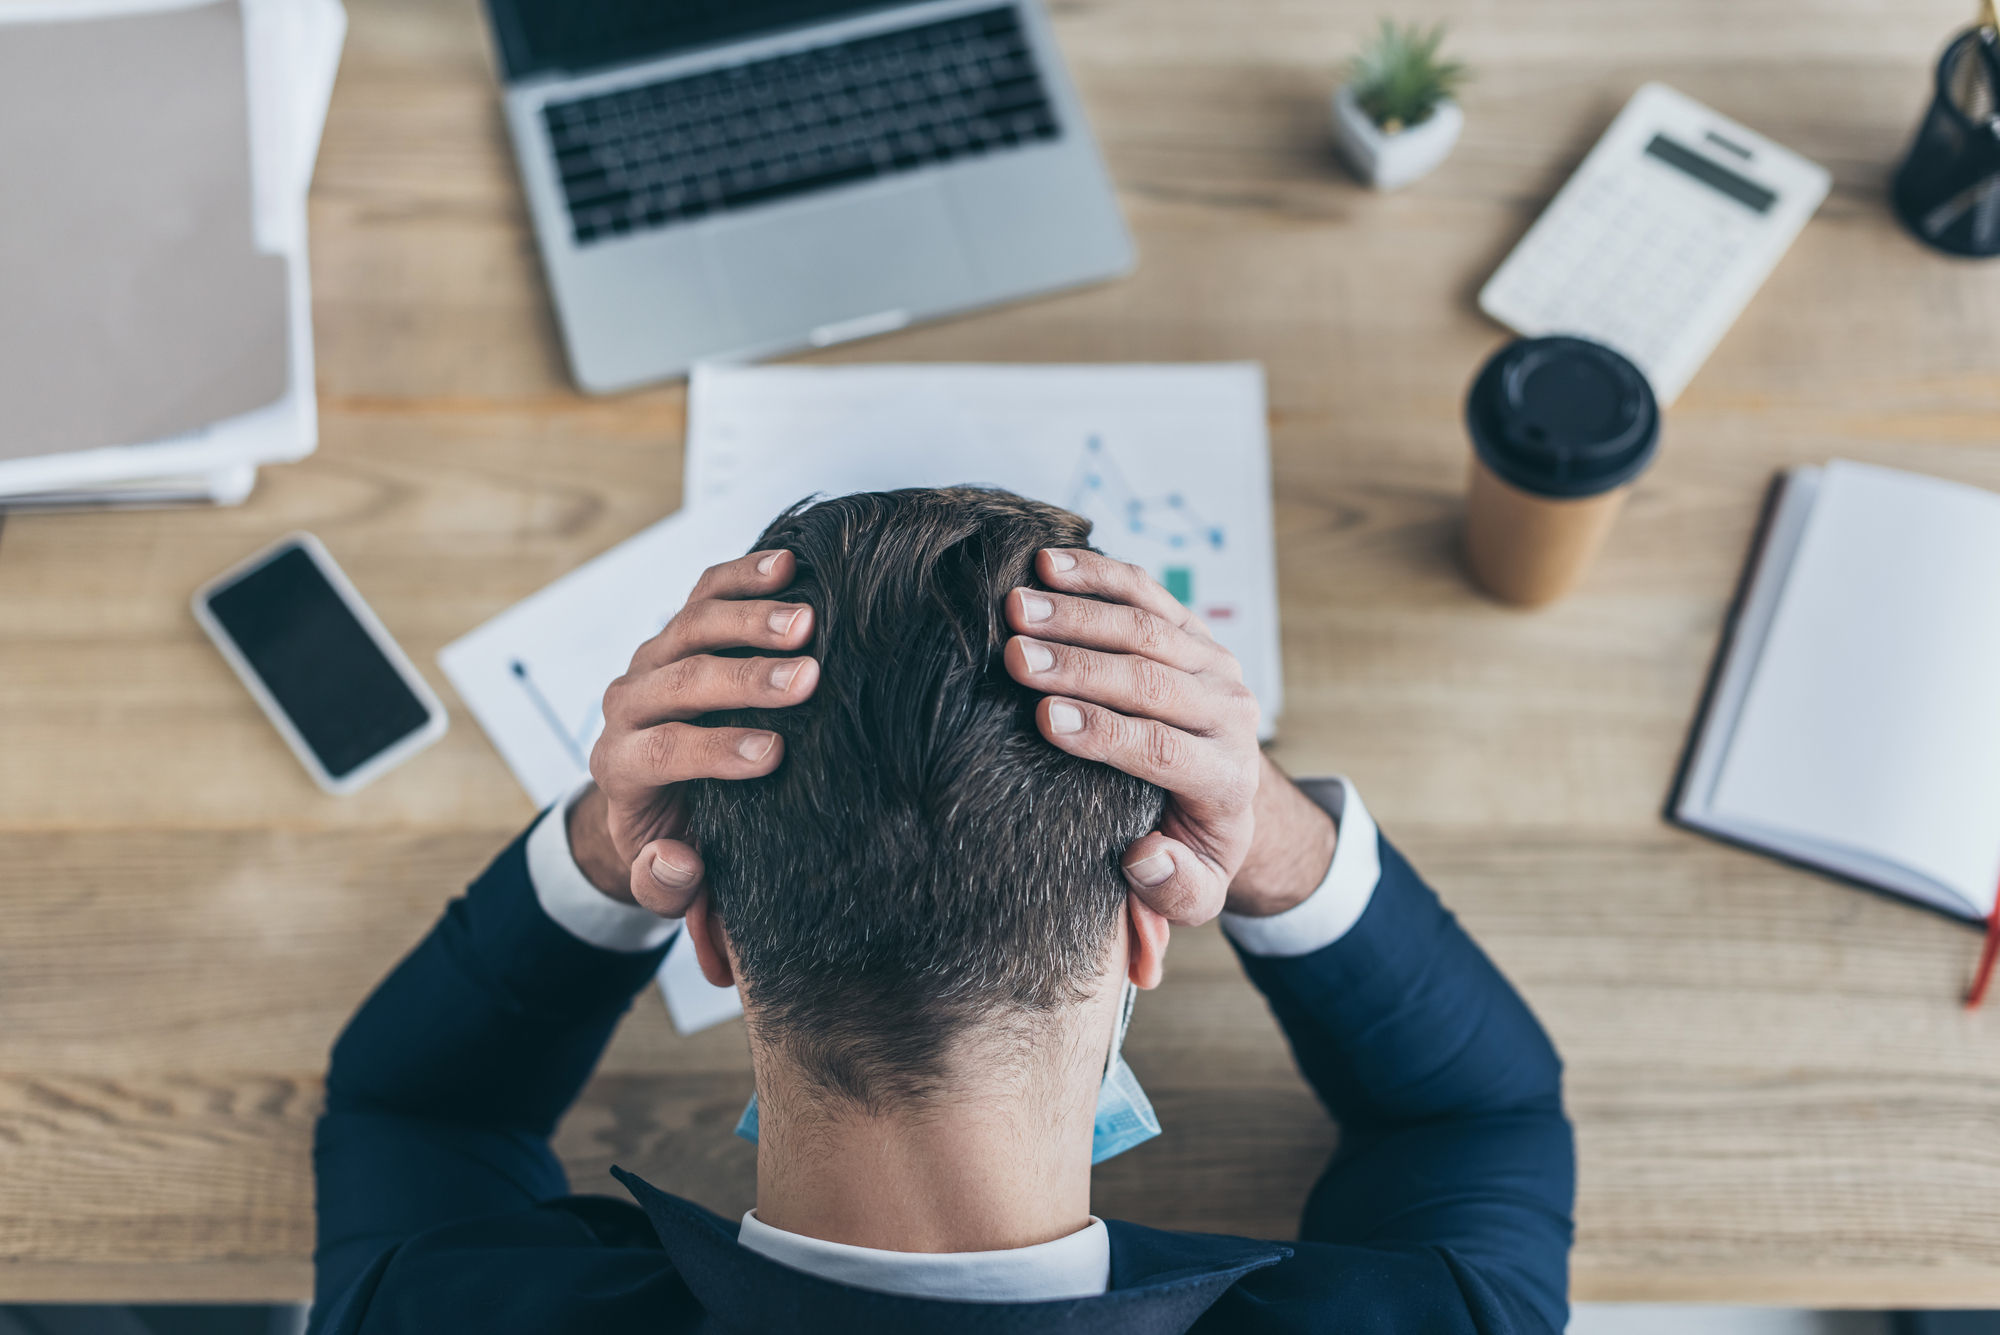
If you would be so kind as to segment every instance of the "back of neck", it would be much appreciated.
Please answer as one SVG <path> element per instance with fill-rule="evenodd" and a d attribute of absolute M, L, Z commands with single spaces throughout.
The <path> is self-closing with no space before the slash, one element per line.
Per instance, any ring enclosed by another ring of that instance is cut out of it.
<path fill-rule="evenodd" d="M 765 1225 L 832 1242 L 893 1251 L 934 1253 L 1003 1250 L 1052 1241 L 1089 1226 L 1091 1131 L 1103 1057 L 1089 1057 L 1090 1040 L 1082 1033 L 1062 1032 L 1048 1036 L 1057 1049 L 1023 1065 L 1019 1052 L 998 1076 L 990 1064 L 967 1059 L 956 1064 L 965 1074 L 922 1103 L 873 1112 L 800 1086 L 797 1075 L 768 1052 L 759 1052 L 759 1135 L 757 1216 Z"/>

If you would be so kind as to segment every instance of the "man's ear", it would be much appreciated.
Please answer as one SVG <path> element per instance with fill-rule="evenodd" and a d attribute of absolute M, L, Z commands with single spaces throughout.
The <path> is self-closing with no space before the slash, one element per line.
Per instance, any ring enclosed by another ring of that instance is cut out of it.
<path fill-rule="evenodd" d="M 1151 990 L 1159 985 L 1164 975 L 1164 961 L 1171 930 L 1169 921 L 1149 906 L 1135 894 L 1127 894 L 1127 906 L 1131 929 L 1131 942 L 1128 957 L 1128 979 L 1141 990 Z"/>
<path fill-rule="evenodd" d="M 690 935 L 699 965 L 704 976 L 712 985 L 719 987 L 734 986 L 736 979 L 731 960 L 726 929 L 720 919 L 711 913 L 706 888 L 689 905 L 686 911 L 683 930 Z"/>

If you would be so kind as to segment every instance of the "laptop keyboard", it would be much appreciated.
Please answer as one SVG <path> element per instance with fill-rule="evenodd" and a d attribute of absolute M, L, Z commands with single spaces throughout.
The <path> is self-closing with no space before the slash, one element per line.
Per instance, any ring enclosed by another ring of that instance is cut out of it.
<path fill-rule="evenodd" d="M 1010 6 L 880 35 L 547 106 L 542 109 L 559 168 L 576 242 L 580 246 L 700 216 L 1059 137 L 1060 130 L 1016 11 Z"/>

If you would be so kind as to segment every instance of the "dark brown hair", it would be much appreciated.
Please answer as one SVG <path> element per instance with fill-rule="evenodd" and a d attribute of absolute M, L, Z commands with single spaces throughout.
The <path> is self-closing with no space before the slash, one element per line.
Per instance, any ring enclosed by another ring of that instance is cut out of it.
<path fill-rule="evenodd" d="M 797 556 L 797 579 L 779 598 L 812 606 L 821 680 L 810 702 L 784 711 L 732 711 L 703 721 L 771 728 L 785 737 L 786 757 L 774 774 L 746 782 L 698 781 L 689 792 L 690 834 L 705 860 L 713 907 L 728 929 L 761 1038 L 779 1044 L 819 1086 L 871 1107 L 919 1096 L 934 1085 L 953 1036 L 987 1016 L 1045 1016 L 1086 997 L 1125 901 L 1121 850 L 1159 820 L 1162 791 L 1102 764 L 1069 756 L 1039 736 L 1032 716 L 1037 697 L 1005 673 L 1003 599 L 1017 586 L 1039 587 L 1032 561 L 1041 547 L 1086 547 L 1090 522 L 1055 507 L 996 490 L 963 487 L 859 494 L 795 506 L 770 525 L 753 550 L 786 548 Z"/>

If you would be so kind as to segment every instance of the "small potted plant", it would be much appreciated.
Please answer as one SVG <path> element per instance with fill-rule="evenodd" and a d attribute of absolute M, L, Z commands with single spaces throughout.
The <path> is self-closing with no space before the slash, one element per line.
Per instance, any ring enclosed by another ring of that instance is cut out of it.
<path fill-rule="evenodd" d="M 1463 113 L 1453 96 L 1469 76 L 1462 63 L 1438 59 L 1446 28 L 1441 23 L 1427 32 L 1415 24 L 1400 28 L 1385 18 L 1377 35 L 1350 63 L 1345 81 L 1334 96 L 1333 118 L 1340 149 L 1357 175 L 1379 190 L 1394 190 L 1429 173 L 1449 155 L 1463 128 Z"/>

